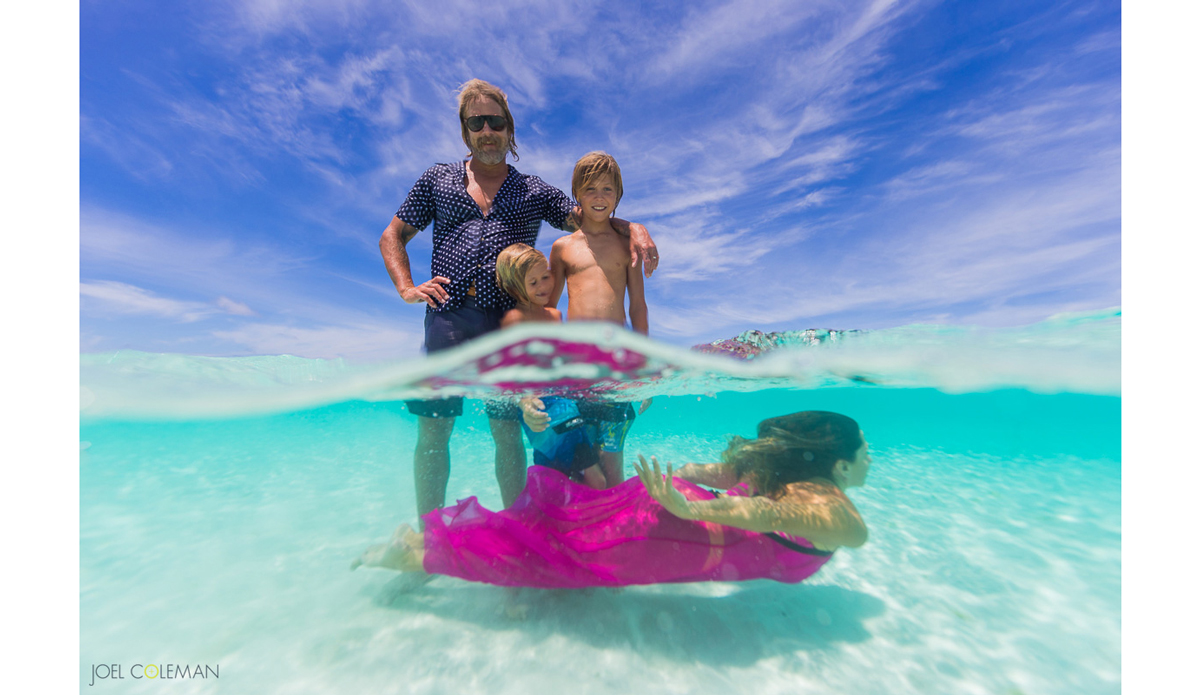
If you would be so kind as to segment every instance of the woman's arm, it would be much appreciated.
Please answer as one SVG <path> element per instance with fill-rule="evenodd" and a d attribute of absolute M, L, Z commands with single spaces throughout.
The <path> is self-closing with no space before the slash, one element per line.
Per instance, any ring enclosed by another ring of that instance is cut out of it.
<path fill-rule="evenodd" d="M 712 522 L 756 532 L 781 532 L 805 538 L 820 548 L 859 547 L 866 542 L 868 535 L 866 527 L 854 506 L 838 488 L 827 484 L 794 485 L 785 498 L 778 500 L 762 497 L 723 497 L 712 500 L 689 501 L 673 486 L 673 470 L 669 467 L 664 477 L 656 459 L 649 462 L 639 455 L 639 462 L 634 465 L 648 492 L 668 510 L 680 518 Z"/>
<path fill-rule="evenodd" d="M 703 464 L 689 463 L 674 472 L 674 476 L 697 484 L 720 489 L 730 489 L 739 483 L 733 464 L 719 463 Z"/>

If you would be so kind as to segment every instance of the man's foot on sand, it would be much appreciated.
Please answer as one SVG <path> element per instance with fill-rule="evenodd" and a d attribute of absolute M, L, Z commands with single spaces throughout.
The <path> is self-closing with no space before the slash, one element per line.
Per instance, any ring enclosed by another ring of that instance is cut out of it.
<path fill-rule="evenodd" d="M 377 567 L 406 572 L 423 572 L 423 537 L 417 533 L 407 524 L 401 524 L 395 531 L 388 543 L 372 545 L 358 558 L 352 562 L 350 570 L 353 570 L 360 566 Z"/>

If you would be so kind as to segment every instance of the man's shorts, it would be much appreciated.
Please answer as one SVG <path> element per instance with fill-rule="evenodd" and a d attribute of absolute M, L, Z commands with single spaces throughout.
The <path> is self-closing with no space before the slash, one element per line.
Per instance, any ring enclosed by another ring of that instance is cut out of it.
<path fill-rule="evenodd" d="M 427 311 L 425 319 L 425 353 L 430 354 L 451 348 L 498 329 L 504 311 L 499 309 L 489 309 L 478 307 L 474 297 L 465 297 L 459 308 L 439 312 Z M 410 413 L 420 416 L 437 418 L 462 416 L 464 398 L 457 396 L 437 399 L 404 401 Z M 510 420 L 521 420 L 520 408 L 512 401 L 487 399 L 484 406 L 490 419 Z"/>

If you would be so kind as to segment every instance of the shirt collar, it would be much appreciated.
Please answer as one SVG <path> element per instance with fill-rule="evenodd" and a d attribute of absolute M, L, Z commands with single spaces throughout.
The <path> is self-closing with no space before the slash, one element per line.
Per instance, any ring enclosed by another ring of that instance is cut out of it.
<path fill-rule="evenodd" d="M 493 209 L 495 209 L 498 202 L 504 198 L 508 190 L 520 174 L 511 163 L 507 163 L 507 174 L 505 178 L 493 199 Z M 462 184 L 464 195 L 466 191 L 466 166 L 468 159 L 459 160 L 454 164 L 456 180 Z"/>

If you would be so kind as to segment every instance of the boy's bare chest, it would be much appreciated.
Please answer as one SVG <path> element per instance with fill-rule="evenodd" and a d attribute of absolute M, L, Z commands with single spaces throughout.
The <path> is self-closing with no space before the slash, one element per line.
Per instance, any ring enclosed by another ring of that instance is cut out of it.
<path fill-rule="evenodd" d="M 629 261 L 628 250 L 614 234 L 613 238 L 590 239 L 586 238 L 570 244 L 564 256 L 569 272 L 581 272 L 592 269 L 601 269 L 608 273 L 624 273 Z"/>

